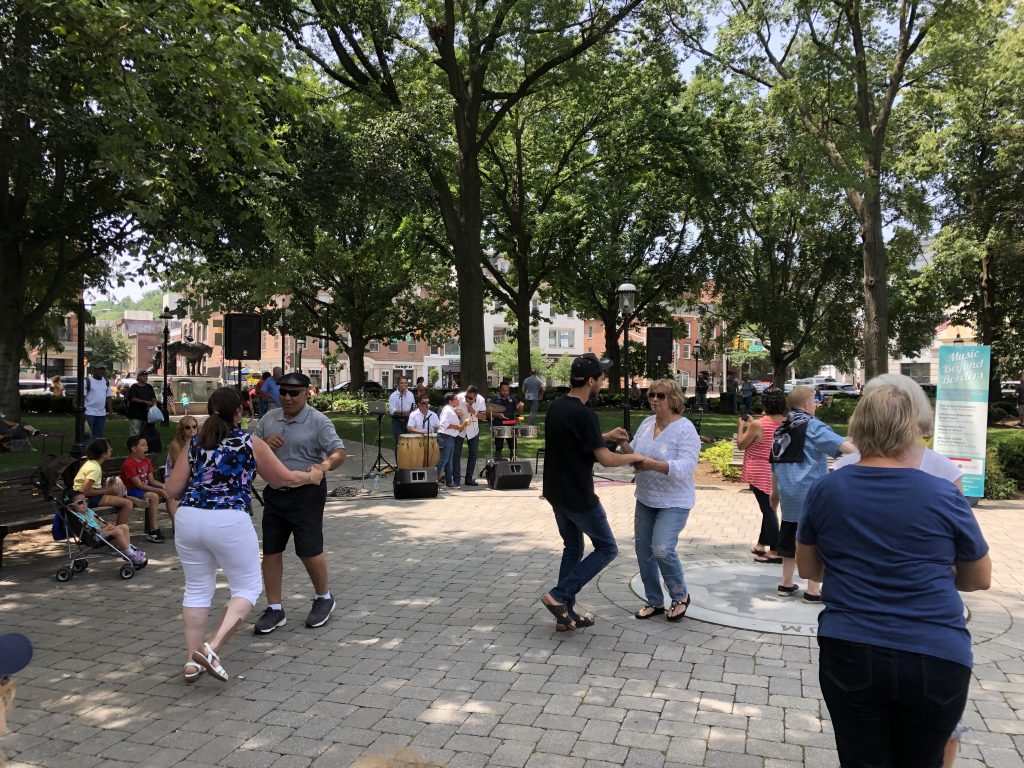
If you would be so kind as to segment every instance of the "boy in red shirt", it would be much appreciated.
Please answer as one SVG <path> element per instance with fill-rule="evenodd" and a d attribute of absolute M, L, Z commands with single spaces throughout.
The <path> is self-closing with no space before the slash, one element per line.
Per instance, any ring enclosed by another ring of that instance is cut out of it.
<path fill-rule="evenodd" d="M 146 518 L 146 535 L 148 540 L 159 544 L 165 541 L 157 522 L 159 503 L 163 500 L 173 523 L 177 505 L 177 501 L 168 495 L 163 484 L 155 478 L 153 465 L 147 454 L 148 444 L 145 438 L 139 435 L 128 437 L 127 446 L 130 454 L 123 462 L 120 475 L 130 497 L 142 499 L 148 503 L 148 510 Z"/>

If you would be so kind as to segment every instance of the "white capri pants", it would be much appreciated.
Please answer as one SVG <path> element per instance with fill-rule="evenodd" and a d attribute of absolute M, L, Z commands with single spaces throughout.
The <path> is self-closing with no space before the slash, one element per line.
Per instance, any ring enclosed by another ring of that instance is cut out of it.
<path fill-rule="evenodd" d="M 205 509 L 183 506 L 178 508 L 175 519 L 175 545 L 185 577 L 184 608 L 210 608 L 216 588 L 216 572 L 219 565 L 228 581 L 232 597 L 244 598 L 255 605 L 262 592 L 262 581 L 259 544 L 251 517 L 246 511 L 229 509 Z"/>

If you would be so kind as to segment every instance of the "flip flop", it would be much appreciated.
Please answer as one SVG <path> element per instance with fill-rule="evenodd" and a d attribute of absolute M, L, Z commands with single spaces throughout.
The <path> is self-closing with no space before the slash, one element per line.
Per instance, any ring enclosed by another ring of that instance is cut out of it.
<path fill-rule="evenodd" d="M 640 610 L 634 613 L 634 618 L 641 620 L 646 620 L 654 616 L 660 615 L 665 613 L 665 608 L 662 606 L 656 606 L 647 602 Z M 652 609 L 652 612 L 648 614 L 643 614 L 642 612 L 648 609 Z"/>
<path fill-rule="evenodd" d="M 685 600 L 681 602 L 673 600 L 666 615 L 667 621 L 672 622 L 678 621 L 684 618 L 685 616 L 691 601 L 690 595 L 688 594 Z M 671 611 L 672 611 L 680 606 L 684 607 L 681 613 L 675 615 L 671 615 Z"/>
<path fill-rule="evenodd" d="M 544 594 L 540 600 L 542 604 L 556 619 L 556 624 L 559 631 L 575 630 L 576 626 L 572 618 L 566 605 L 557 603 L 549 594 Z"/>
<path fill-rule="evenodd" d="M 766 550 L 760 550 L 753 548 L 750 550 L 751 554 L 752 554 L 760 556 L 764 556 L 766 552 Z"/>
<path fill-rule="evenodd" d="M 754 562 L 765 564 L 780 564 L 783 562 L 783 558 L 780 556 L 778 557 L 763 556 L 754 558 Z"/>

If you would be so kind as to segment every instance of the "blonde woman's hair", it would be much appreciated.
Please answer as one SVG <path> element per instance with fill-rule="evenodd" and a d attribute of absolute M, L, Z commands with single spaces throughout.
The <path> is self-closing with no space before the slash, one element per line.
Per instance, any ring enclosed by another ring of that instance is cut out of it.
<path fill-rule="evenodd" d="M 867 394 L 875 388 L 885 385 L 894 386 L 907 394 L 914 410 L 914 415 L 920 437 L 925 438 L 931 437 L 933 433 L 934 416 L 931 404 L 921 385 L 909 377 L 901 374 L 886 373 L 877 376 L 866 382 L 861 394 Z"/>
<path fill-rule="evenodd" d="M 890 384 L 879 384 L 862 396 L 850 420 L 848 437 L 855 445 L 863 458 L 900 458 L 916 446 L 919 434 L 917 415 L 911 395 L 898 386 Z"/>
<path fill-rule="evenodd" d="M 650 386 L 648 392 L 664 392 L 666 395 L 666 400 L 670 410 L 676 414 L 681 414 L 685 409 L 685 396 L 681 387 L 675 380 L 666 378 L 654 381 Z"/>
<path fill-rule="evenodd" d="M 815 392 L 814 388 L 808 386 L 800 385 L 794 387 L 788 395 L 786 399 L 789 409 L 802 409 L 814 400 Z"/>
<path fill-rule="evenodd" d="M 412 750 L 408 749 L 404 749 L 397 751 L 392 751 L 378 755 L 371 755 L 362 757 L 350 764 L 349 768 L 444 768 L 441 763 L 425 760 Z"/>

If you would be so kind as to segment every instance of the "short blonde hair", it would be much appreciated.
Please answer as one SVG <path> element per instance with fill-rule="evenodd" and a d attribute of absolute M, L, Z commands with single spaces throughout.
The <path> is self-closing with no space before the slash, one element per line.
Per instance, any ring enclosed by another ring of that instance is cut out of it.
<path fill-rule="evenodd" d="M 793 388 L 786 398 L 789 409 L 801 409 L 806 405 L 814 401 L 815 391 L 812 387 L 800 385 Z"/>
<path fill-rule="evenodd" d="M 886 373 L 877 376 L 866 382 L 861 394 L 867 394 L 874 389 L 882 385 L 894 386 L 907 394 L 911 401 L 920 438 L 929 438 L 933 433 L 934 416 L 931 404 L 921 385 L 909 377 L 901 374 Z"/>
<path fill-rule="evenodd" d="M 900 387 L 892 384 L 879 384 L 862 396 L 850 420 L 849 429 L 849 438 L 855 445 L 863 458 L 901 458 L 917 445 L 919 431 L 912 397 Z"/>
<path fill-rule="evenodd" d="M 667 403 L 671 411 L 676 414 L 682 414 L 685 409 L 685 396 L 680 385 L 673 379 L 665 378 L 653 382 L 649 388 L 648 393 L 655 392 L 665 392 Z"/>

